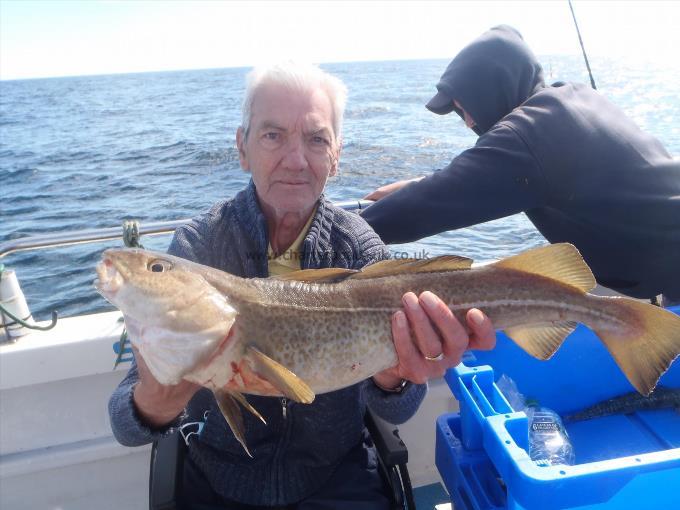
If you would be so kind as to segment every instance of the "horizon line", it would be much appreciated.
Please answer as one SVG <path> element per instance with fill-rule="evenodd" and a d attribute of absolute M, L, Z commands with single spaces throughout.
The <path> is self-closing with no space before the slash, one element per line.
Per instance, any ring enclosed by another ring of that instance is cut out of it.
<path fill-rule="evenodd" d="M 210 67 L 183 68 L 165 69 L 155 69 L 140 71 L 126 71 L 100 72 L 81 74 L 72 74 L 41 76 L 32 76 L 5 78 L 0 75 L 0 82 L 40 80 L 71 78 L 81 78 L 149 74 L 154 74 L 193 71 L 205 71 L 225 69 L 250 69 L 256 67 L 261 64 L 252 64 L 250 65 L 229 65 Z M 450 60 L 450 57 L 423 57 L 421 58 L 386 58 L 370 60 L 337 60 L 321 62 L 311 62 L 320 66 L 336 64 L 351 64 L 397 62 L 431 61 L 440 60 Z M 580 53 L 572 52 L 558 52 L 536 56 L 540 59 L 548 57 L 581 57 Z M 619 59 L 624 58 L 631 60 L 629 56 L 620 55 L 616 56 L 605 56 L 609 59 Z M 637 57 L 633 60 L 639 60 L 648 61 L 653 59 Z M 599 58 L 604 57 L 600 55 L 595 55 Z"/>

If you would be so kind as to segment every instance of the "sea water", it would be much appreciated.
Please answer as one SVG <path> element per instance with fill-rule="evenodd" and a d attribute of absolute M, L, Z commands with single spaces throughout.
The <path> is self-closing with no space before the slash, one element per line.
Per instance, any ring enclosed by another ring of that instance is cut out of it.
<path fill-rule="evenodd" d="M 122 225 L 125 219 L 138 219 L 141 223 L 192 217 L 243 188 L 250 178 L 240 169 L 235 142 L 247 68 L 7 81 L 0 82 L 0 243 L 30 235 Z M 321 66 L 344 80 L 349 90 L 339 175 L 328 182 L 326 193 L 331 200 L 357 199 L 379 186 L 400 179 L 423 175 L 447 165 L 454 156 L 475 143 L 475 137 L 456 115 L 440 117 L 423 108 L 448 62 L 441 60 L 329 64 Z M 92 288 L 95 264 L 104 248 L 122 245 L 118 240 L 100 243 L 17 253 L 0 260 L 7 266 L 15 269 L 36 319 L 47 319 L 54 308 L 64 315 L 82 314 L 111 308 Z M 673 155 L 680 156 L 680 97 L 677 88 L 680 78 L 678 64 L 590 59 L 599 90 L 617 104 L 644 129 L 659 138 Z M 453 252 L 481 261 L 504 257 L 546 242 L 522 214 L 439 235 L 415 243 L 390 247 L 397 254 L 423 257 Z M 543 57 L 547 81 L 588 81 L 581 57 Z M 164 251 L 171 236 L 143 238 L 144 246 Z"/>

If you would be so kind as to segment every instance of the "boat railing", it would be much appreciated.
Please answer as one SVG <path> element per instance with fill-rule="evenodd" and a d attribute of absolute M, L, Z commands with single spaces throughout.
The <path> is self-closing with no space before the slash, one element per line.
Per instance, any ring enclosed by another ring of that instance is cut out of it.
<path fill-rule="evenodd" d="M 9 254 L 24 251 L 105 241 L 124 237 L 124 231 L 120 226 L 49 234 L 29 236 L 0 243 L 0 259 Z M 191 219 L 179 219 L 170 221 L 150 222 L 139 225 L 138 235 L 159 235 L 171 233 L 178 227 L 188 223 Z M 335 202 L 336 206 L 346 210 L 359 210 L 364 209 L 374 202 L 360 199 Z"/>

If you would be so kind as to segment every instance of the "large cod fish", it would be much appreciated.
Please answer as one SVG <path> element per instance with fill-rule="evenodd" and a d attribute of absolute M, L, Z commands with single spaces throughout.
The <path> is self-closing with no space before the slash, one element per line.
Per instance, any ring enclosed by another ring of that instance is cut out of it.
<path fill-rule="evenodd" d="M 391 315 L 402 307 L 401 297 L 408 291 L 419 293 L 428 289 L 442 298 L 462 324 L 469 308 L 480 308 L 527 353 L 540 359 L 549 359 L 579 322 L 593 328 L 637 391 L 647 396 L 680 352 L 680 318 L 664 309 L 627 298 L 588 295 L 596 280 L 575 247 L 567 243 L 543 246 L 491 264 L 473 268 L 471 258 L 444 256 L 430 259 L 382 261 L 358 271 L 342 269 L 301 270 L 281 277 L 247 279 L 165 254 L 135 249 L 113 249 L 105 251 L 97 268 L 96 290 L 123 312 L 127 325 L 138 333 L 130 337 L 158 382 L 170 385 L 186 379 L 211 389 L 230 427 L 247 452 L 240 405 L 265 421 L 242 394 L 285 396 L 298 402 L 311 403 L 316 395 L 349 386 L 398 363 L 391 335 Z"/>

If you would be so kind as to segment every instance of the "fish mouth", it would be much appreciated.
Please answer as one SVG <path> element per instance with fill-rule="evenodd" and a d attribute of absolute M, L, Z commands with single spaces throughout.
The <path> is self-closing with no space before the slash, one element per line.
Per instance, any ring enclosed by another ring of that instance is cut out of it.
<path fill-rule="evenodd" d="M 110 258 L 106 257 L 96 265 L 96 270 L 98 277 L 94 282 L 95 289 L 107 298 L 115 295 L 124 283 L 122 275 L 116 268 L 113 262 Z"/>

